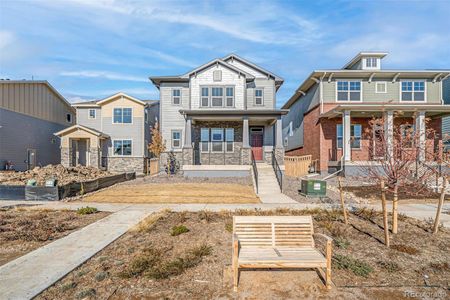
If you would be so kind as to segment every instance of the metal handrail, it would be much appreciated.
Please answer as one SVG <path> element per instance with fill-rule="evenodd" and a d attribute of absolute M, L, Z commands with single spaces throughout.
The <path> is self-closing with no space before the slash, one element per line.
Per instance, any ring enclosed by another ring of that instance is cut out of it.
<path fill-rule="evenodd" d="M 251 150 L 251 161 L 252 165 L 253 173 L 255 180 L 256 192 L 258 195 L 258 173 L 256 163 L 253 152 Z"/>
<path fill-rule="evenodd" d="M 282 173 L 281 168 L 280 168 L 275 155 L 275 151 L 272 151 L 272 166 L 276 176 L 276 178 L 280 187 L 280 191 L 282 192 L 283 190 L 282 177 Z"/>

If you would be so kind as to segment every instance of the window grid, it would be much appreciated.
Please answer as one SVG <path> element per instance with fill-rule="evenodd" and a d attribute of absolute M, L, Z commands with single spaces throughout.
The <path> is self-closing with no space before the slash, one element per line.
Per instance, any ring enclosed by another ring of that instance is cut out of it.
<path fill-rule="evenodd" d="M 425 101 L 425 81 L 402 81 L 401 84 L 401 101 Z"/>
<path fill-rule="evenodd" d="M 255 105 L 263 105 L 263 89 L 255 89 Z"/>
<path fill-rule="evenodd" d="M 132 140 L 124 139 L 126 140 L 114 140 L 113 143 L 113 155 L 116 156 L 131 156 L 132 154 Z"/>
<path fill-rule="evenodd" d="M 132 108 L 114 108 L 113 111 L 113 123 L 116 124 L 131 124 L 132 122 Z"/>
<path fill-rule="evenodd" d="M 359 81 L 337 81 L 337 87 L 336 85 L 337 91 L 337 101 L 356 101 L 360 102 L 361 100 L 361 82 Z"/>
<path fill-rule="evenodd" d="M 89 119 L 95 119 L 96 117 L 96 110 L 94 109 L 89 109 L 88 115 L 89 117 Z"/>
<path fill-rule="evenodd" d="M 181 146 L 181 131 L 179 130 L 173 130 L 172 133 L 172 142 L 171 144 L 173 149 L 180 148 Z"/>
<path fill-rule="evenodd" d="M 208 87 L 201 87 L 200 103 L 200 107 L 234 107 L 235 97 L 235 88 L 232 86 L 212 86 Z"/>
<path fill-rule="evenodd" d="M 359 124 L 352 124 L 350 128 L 350 132 L 351 148 L 354 149 L 360 149 L 361 147 L 362 126 Z M 337 147 L 338 149 L 342 149 L 343 145 L 343 128 L 342 124 L 337 124 L 336 128 L 337 136 Z"/>
<path fill-rule="evenodd" d="M 172 92 L 172 104 L 177 105 L 181 105 L 181 90 L 179 89 L 173 89 Z"/>

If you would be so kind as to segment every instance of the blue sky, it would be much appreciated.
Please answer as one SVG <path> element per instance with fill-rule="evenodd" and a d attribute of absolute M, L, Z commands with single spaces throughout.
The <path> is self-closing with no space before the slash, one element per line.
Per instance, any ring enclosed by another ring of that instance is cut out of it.
<path fill-rule="evenodd" d="M 232 52 L 244 57 L 284 78 L 285 82 L 278 94 L 278 106 L 282 105 L 312 70 L 324 68 L 340 68 L 359 51 L 366 50 L 386 51 L 390 53 L 384 60 L 384 68 L 422 69 L 450 68 L 450 1 L 220 1 L 181 1 L 47 0 L 0 0 L 0 78 L 47 80 L 70 101 L 97 99 L 122 91 L 142 99 L 158 99 L 158 90 L 148 81 L 148 76 L 181 74 L 216 57 L 221 57 Z"/>

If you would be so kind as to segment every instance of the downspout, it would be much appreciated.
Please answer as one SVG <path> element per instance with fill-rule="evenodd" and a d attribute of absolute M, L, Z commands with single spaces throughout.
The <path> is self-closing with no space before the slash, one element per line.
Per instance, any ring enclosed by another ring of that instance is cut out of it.
<path fill-rule="evenodd" d="M 342 149 L 343 149 L 341 158 L 340 159 L 340 169 L 337 171 L 325 177 L 323 180 L 327 180 L 331 178 L 336 176 L 338 174 L 343 171 L 344 167 L 344 155 L 345 157 L 344 150 L 344 144 Z M 344 113 L 342 112 L 337 112 L 341 114 L 342 114 L 342 118 L 344 118 Z M 344 126 L 344 120 L 342 120 L 342 126 Z M 343 129 L 343 136 L 344 134 L 344 127 Z M 343 144 L 344 142 L 344 135 L 343 137 Z"/>

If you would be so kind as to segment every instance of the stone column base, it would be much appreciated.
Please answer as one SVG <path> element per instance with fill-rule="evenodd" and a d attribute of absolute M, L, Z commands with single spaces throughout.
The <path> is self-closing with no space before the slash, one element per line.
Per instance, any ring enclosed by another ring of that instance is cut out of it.
<path fill-rule="evenodd" d="M 183 148 L 182 151 L 182 165 L 192 165 L 193 163 L 193 148 L 191 147 L 189 148 Z"/>
<path fill-rule="evenodd" d="M 60 152 L 61 150 L 61 165 L 62 165 L 67 168 L 71 166 L 71 149 L 67 147 L 61 147 Z"/>
<path fill-rule="evenodd" d="M 100 153 L 99 148 L 95 147 L 91 147 L 89 150 L 90 158 L 90 162 L 89 162 L 91 167 L 100 168 Z"/>
<path fill-rule="evenodd" d="M 241 165 L 250 165 L 251 163 L 251 148 L 242 148 L 241 151 Z"/>
<path fill-rule="evenodd" d="M 285 154 L 284 148 L 278 148 L 278 147 L 274 149 L 275 153 L 275 157 L 277 161 L 278 164 L 280 165 L 284 165 L 284 152 Z"/>

